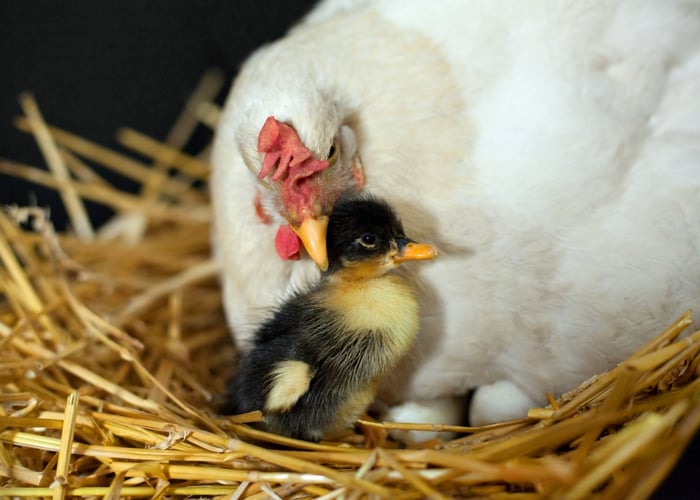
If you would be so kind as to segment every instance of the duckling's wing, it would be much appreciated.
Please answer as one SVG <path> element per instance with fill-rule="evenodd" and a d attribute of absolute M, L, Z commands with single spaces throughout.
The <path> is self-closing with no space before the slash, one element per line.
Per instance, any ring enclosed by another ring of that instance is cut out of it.
<path fill-rule="evenodd" d="M 295 360 L 287 360 L 276 363 L 270 375 L 271 381 L 270 389 L 267 395 L 265 406 L 266 412 L 283 412 L 287 411 L 308 391 L 311 380 L 314 374 L 313 370 L 309 364 L 303 361 Z"/>

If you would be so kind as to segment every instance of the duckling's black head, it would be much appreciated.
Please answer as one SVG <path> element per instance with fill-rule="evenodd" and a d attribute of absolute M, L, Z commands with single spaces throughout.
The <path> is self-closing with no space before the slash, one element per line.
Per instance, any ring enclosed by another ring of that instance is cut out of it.
<path fill-rule="evenodd" d="M 402 262 L 409 260 L 431 259 L 437 255 L 435 248 L 430 245 L 417 243 L 406 237 L 401 223 L 396 213 L 386 202 L 374 197 L 365 196 L 356 198 L 341 200 L 335 205 L 329 219 L 326 241 L 329 264 L 327 275 L 343 269 L 350 269 L 364 275 L 379 275 L 383 274 Z"/>

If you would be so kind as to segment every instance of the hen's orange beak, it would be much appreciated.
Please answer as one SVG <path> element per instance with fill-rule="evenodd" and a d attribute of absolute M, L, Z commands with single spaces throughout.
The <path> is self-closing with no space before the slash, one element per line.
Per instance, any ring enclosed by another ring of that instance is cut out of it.
<path fill-rule="evenodd" d="M 314 218 L 308 217 L 304 219 L 299 227 L 291 227 L 301 240 L 307 252 L 313 261 L 314 261 L 321 271 L 326 271 L 328 267 L 328 261 L 326 245 L 326 235 L 328 223 L 328 217 L 323 216 L 319 218 Z"/>
<path fill-rule="evenodd" d="M 393 262 L 397 264 L 408 261 L 415 260 L 426 260 L 435 258 L 437 255 L 437 250 L 433 245 L 413 242 L 409 242 L 395 255 L 393 257 Z"/>

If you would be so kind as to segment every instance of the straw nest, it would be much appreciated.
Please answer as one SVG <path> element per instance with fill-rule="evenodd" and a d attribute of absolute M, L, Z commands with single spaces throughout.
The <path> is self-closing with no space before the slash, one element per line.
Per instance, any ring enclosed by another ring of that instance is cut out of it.
<path fill-rule="evenodd" d="M 472 497 L 505 498 L 648 497 L 670 471 L 700 423 L 700 333 L 679 336 L 691 321 L 689 312 L 609 372 L 593 378 L 518 421 L 477 429 L 360 421 L 357 432 L 335 442 L 312 444 L 264 433 L 245 425 L 260 418 L 258 413 L 226 418 L 216 414 L 214 402 L 233 366 L 234 350 L 226 330 L 209 242 L 209 213 L 206 191 L 207 164 L 177 151 L 200 119 L 213 110 L 207 103 L 222 80 L 213 74 L 205 78 L 165 145 L 130 130 L 119 131 L 121 143 L 152 159 L 150 166 L 45 124 L 34 101 L 28 95 L 20 98 L 24 115 L 16 124 L 36 137 L 51 172 L 3 159 L 0 171 L 53 187 L 62 195 L 73 229 L 67 234 L 56 234 L 43 211 L 36 208 L 5 208 L 0 214 L 0 495 L 8 497 L 122 497 L 225 496 L 229 498 L 374 498 Z M 462 437 L 446 443 L 430 442 L 415 448 L 402 448 L 387 437 L 389 429 L 456 430 Z M 89 165 L 98 164 L 142 184 L 138 196 L 111 188 Z M 112 223 L 96 233 L 85 212 L 83 199 L 111 206 L 118 214 Z"/>

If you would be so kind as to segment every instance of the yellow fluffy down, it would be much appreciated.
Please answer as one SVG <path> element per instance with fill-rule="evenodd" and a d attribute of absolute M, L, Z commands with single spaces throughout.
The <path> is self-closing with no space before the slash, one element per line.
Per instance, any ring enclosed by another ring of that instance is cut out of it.
<path fill-rule="evenodd" d="M 272 372 L 273 385 L 268 395 L 265 407 L 265 411 L 278 412 L 288 411 L 308 389 L 313 375 L 311 368 L 307 363 L 301 361 L 291 360 L 279 362 Z"/>

